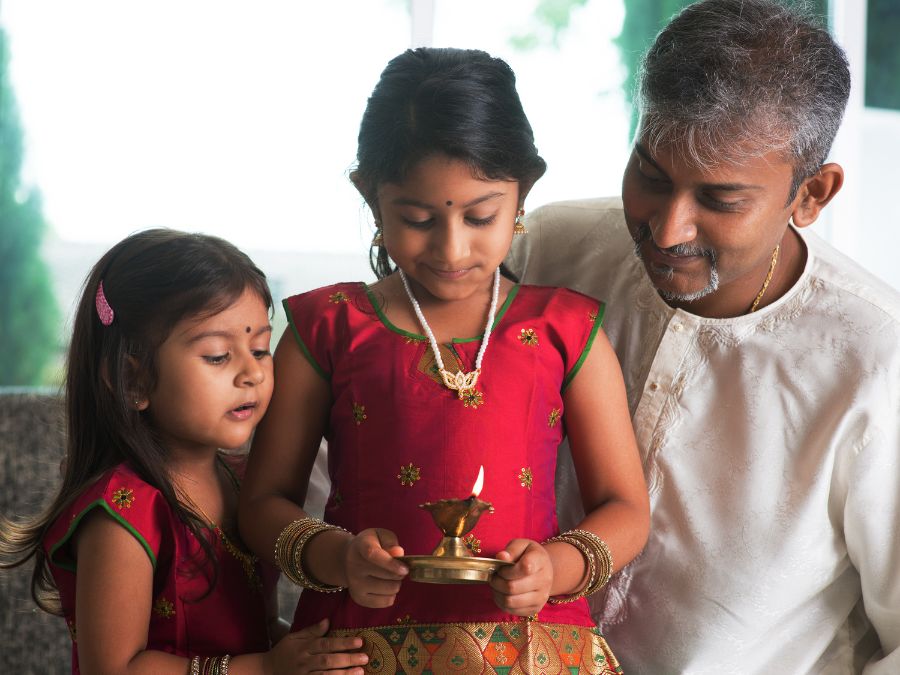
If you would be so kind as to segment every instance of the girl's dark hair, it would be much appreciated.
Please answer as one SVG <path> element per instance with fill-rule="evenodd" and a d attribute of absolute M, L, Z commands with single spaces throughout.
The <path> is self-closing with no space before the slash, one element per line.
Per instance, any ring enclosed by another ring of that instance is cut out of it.
<path fill-rule="evenodd" d="M 358 137 L 357 166 L 352 179 L 370 206 L 376 208 L 379 184 L 401 182 L 420 161 L 433 154 L 443 154 L 467 163 L 478 178 L 518 181 L 523 195 L 543 174 L 547 166 L 535 147 L 533 133 L 515 87 L 515 75 L 507 63 L 482 51 L 445 48 L 420 48 L 406 51 L 389 62 L 368 101 L 361 123 Z M 379 279 L 389 275 L 392 269 L 384 247 L 373 247 L 369 257 L 372 268 Z"/>
<path fill-rule="evenodd" d="M 185 318 L 211 316 L 227 308 L 247 290 L 255 292 L 271 311 L 272 300 L 265 276 L 246 255 L 224 239 L 160 228 L 135 233 L 115 245 L 96 263 L 85 282 L 77 309 L 67 359 L 66 392 L 67 448 L 62 485 L 51 506 L 41 515 L 26 524 L 5 522 L 0 530 L 0 567 L 14 567 L 36 558 L 31 592 L 38 605 L 50 612 L 59 613 L 56 590 L 41 543 L 48 529 L 83 489 L 119 463 L 126 462 L 144 481 L 160 490 L 174 511 L 196 537 L 212 566 L 211 589 L 218 572 L 210 540 L 200 532 L 205 520 L 180 504 L 166 468 L 168 453 L 146 414 L 135 409 L 133 402 L 152 392 L 157 381 L 156 353 L 177 323 Z M 94 297 L 102 280 L 104 294 L 115 315 L 108 327 L 99 320 Z"/>

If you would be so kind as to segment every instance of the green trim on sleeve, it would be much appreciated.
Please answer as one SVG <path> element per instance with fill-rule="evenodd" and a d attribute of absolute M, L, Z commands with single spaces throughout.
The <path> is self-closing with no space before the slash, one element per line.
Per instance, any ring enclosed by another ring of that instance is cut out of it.
<path fill-rule="evenodd" d="M 594 320 L 593 325 L 582 353 L 570 372 L 566 376 L 563 383 L 561 391 L 564 393 L 582 366 L 592 346 L 594 340 L 602 324 L 605 312 L 606 304 L 601 302 L 597 311 L 597 316 Z"/>
<path fill-rule="evenodd" d="M 288 324 L 291 329 L 297 343 L 305 357 L 314 369 L 325 381 L 330 382 L 330 377 L 321 367 L 317 362 L 300 336 L 293 319 L 292 313 L 288 304 L 288 299 L 283 299 L 282 304 L 286 314 Z"/>
<path fill-rule="evenodd" d="M 66 533 L 51 549 L 49 557 L 51 563 L 72 573 L 76 573 L 76 565 L 66 562 L 59 562 L 54 559 L 56 552 L 69 541 L 82 520 L 94 507 L 101 507 L 117 522 L 130 532 L 146 551 L 155 572 L 157 562 L 156 557 L 151 547 L 141 534 L 135 529 L 133 525 L 123 518 L 119 513 L 115 512 L 106 500 L 101 498 L 90 503 L 72 520 Z"/>

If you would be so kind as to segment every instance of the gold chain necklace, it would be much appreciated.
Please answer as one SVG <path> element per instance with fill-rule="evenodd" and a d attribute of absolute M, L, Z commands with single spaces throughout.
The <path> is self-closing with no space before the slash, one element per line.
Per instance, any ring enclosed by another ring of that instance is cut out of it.
<path fill-rule="evenodd" d="M 217 535 L 225 548 L 241 565 L 251 587 L 257 590 L 262 590 L 262 584 L 257 569 L 258 556 L 242 551 L 230 540 L 220 526 L 212 520 L 200 506 L 176 484 L 179 499 L 191 507 L 204 518 Z M 228 466 L 217 456 L 217 461 L 223 463 L 236 490 L 239 484 L 237 478 Z"/>
<path fill-rule="evenodd" d="M 762 286 L 751 306 L 749 312 L 751 313 L 755 311 L 766 292 L 772 278 L 778 259 L 780 248 L 780 244 L 775 247 L 772 255 L 769 269 Z"/>

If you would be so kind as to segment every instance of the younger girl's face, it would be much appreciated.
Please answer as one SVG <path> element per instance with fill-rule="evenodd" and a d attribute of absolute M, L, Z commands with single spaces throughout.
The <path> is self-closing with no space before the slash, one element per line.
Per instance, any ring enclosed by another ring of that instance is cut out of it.
<path fill-rule="evenodd" d="M 267 308 L 262 299 L 248 288 L 240 298 L 223 311 L 209 317 L 184 319 L 178 323 L 157 352 L 158 383 L 148 397 L 147 413 L 173 453 L 185 453 L 215 449 L 234 449 L 245 443 L 267 409 L 273 391 L 273 368 L 270 346 L 271 329 Z"/>
<path fill-rule="evenodd" d="M 465 162 L 442 155 L 433 155 L 421 161 L 400 184 L 384 183 L 378 189 L 378 207 L 382 221 L 384 244 L 390 257 L 415 284 L 419 302 L 434 299 L 445 301 L 463 300 L 491 285 L 494 272 L 509 251 L 519 200 L 519 185 L 517 181 L 477 179 Z"/>

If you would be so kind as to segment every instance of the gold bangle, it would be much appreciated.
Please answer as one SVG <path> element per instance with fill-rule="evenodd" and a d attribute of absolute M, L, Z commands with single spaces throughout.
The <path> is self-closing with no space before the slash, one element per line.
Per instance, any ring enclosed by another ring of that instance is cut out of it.
<path fill-rule="evenodd" d="M 573 602 L 585 596 L 587 592 L 594 584 L 596 577 L 596 567 L 593 552 L 583 541 L 575 537 L 569 536 L 568 532 L 548 539 L 544 543 L 560 542 L 568 544 L 579 550 L 585 560 L 587 576 L 587 580 L 584 586 L 578 591 L 562 596 L 551 597 L 548 601 L 551 604 L 561 604 Z"/>
<path fill-rule="evenodd" d="M 200 675 L 200 656 L 194 656 L 190 661 L 189 671 L 189 675 Z"/>
<path fill-rule="evenodd" d="M 586 543 L 594 549 L 594 554 L 597 567 L 597 576 L 594 587 L 588 589 L 586 594 L 589 595 L 597 591 L 607 583 L 611 577 L 614 563 L 611 551 L 608 546 L 601 538 L 591 531 L 578 529 L 580 530 L 573 530 L 570 534 L 577 537 L 581 537 L 586 540 Z"/>
<path fill-rule="evenodd" d="M 578 549 L 585 558 L 588 570 L 588 579 L 586 585 L 579 591 L 565 596 L 550 598 L 549 602 L 553 604 L 559 604 L 573 601 L 593 594 L 605 585 L 610 579 L 613 568 L 613 560 L 611 552 L 607 544 L 598 536 L 594 533 L 583 529 L 573 529 L 549 539 L 544 543 L 557 542 L 565 542 Z"/>
<path fill-rule="evenodd" d="M 330 593 L 342 591 L 345 587 L 323 584 L 305 573 L 303 566 L 303 550 L 308 542 L 316 535 L 323 532 L 332 530 L 348 532 L 343 528 L 329 524 L 317 519 L 308 517 L 294 521 L 284 528 L 276 541 L 275 550 L 275 558 L 276 566 L 294 583 L 304 588 L 321 592 Z"/>

